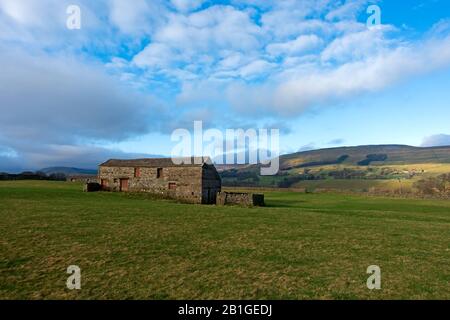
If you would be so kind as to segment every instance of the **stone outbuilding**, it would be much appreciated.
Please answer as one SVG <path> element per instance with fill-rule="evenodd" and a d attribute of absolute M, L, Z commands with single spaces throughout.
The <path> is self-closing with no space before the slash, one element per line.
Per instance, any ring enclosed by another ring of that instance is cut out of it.
<path fill-rule="evenodd" d="M 181 159 L 161 158 L 154 158 L 152 159 L 118 160 L 112 159 L 107 161 L 99 166 L 99 175 L 98 179 L 102 190 L 106 191 L 125 192 L 146 192 L 180 200 L 191 203 L 202 204 L 215 204 L 217 195 L 221 190 L 221 179 L 215 167 L 209 158 L 191 158 Z"/>
<path fill-rule="evenodd" d="M 235 205 L 247 207 L 260 206 L 265 206 L 264 194 L 243 193 L 231 192 L 219 192 L 217 195 L 217 199 L 216 201 L 217 205 Z"/>

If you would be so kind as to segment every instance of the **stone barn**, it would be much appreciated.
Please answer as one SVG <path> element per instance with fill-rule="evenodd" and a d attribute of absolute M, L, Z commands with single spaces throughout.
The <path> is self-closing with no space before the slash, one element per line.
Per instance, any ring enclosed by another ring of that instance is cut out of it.
<path fill-rule="evenodd" d="M 215 167 L 212 163 L 209 158 L 191 158 L 183 164 L 174 164 L 171 158 L 156 158 L 154 159 L 120 160 L 109 160 L 99 166 L 99 181 L 102 190 L 120 192 L 146 192 L 164 196 L 180 200 L 191 203 L 202 204 L 215 204 L 217 193 L 221 191 L 221 179 Z"/>

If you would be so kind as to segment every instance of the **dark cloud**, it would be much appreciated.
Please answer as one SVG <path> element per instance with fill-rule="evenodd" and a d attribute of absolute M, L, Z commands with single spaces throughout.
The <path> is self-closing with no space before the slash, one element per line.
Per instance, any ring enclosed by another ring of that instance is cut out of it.
<path fill-rule="evenodd" d="M 205 107 L 185 109 L 179 107 L 169 108 L 166 104 L 147 94 L 140 93 L 117 80 L 112 76 L 105 74 L 104 69 L 96 65 L 78 61 L 70 57 L 53 57 L 42 52 L 31 54 L 21 50 L 4 49 L 0 46 L 0 111 L 2 115 L 0 119 L 0 170 L 7 171 L 33 170 L 51 166 L 71 166 L 91 168 L 111 157 L 130 158 L 140 156 L 91 146 L 94 142 L 96 146 L 104 142 L 117 142 L 155 132 L 170 134 L 177 128 L 192 129 L 194 120 L 204 120 L 204 129 L 225 127 L 236 128 L 259 127 L 249 121 L 239 121 L 233 117 Z M 270 123 L 270 128 L 283 127 L 281 123 Z"/>
<path fill-rule="evenodd" d="M 172 124 L 170 114 L 166 108 L 153 97 L 136 92 L 103 72 L 97 66 L 81 63 L 69 58 L 54 58 L 46 54 L 31 55 L 23 51 L 13 51 L 0 47 L 0 143 L 0 170 L 14 170 L 36 168 L 41 166 L 64 165 L 92 167 L 108 157 L 116 156 L 127 157 L 126 154 L 105 149 L 79 146 L 93 142 L 106 141 L 111 142 L 120 141 L 154 131 L 167 131 Z"/>
<path fill-rule="evenodd" d="M 19 172 L 27 170 L 38 170 L 47 167 L 60 166 L 75 167 L 89 169 L 96 169 L 99 164 L 111 158 L 127 159 L 153 157 L 160 157 L 162 155 L 134 153 L 126 153 L 119 150 L 112 150 L 100 147 L 68 145 L 37 145 L 34 148 L 30 147 L 20 153 L 12 155 L 0 154 L 0 172 Z"/>
<path fill-rule="evenodd" d="M 99 70 L 92 66 L 87 66 L 69 59 L 53 59 L 43 55 L 35 58 L 17 51 L 11 54 L 1 53 L 0 58 L 1 71 L 0 76 L 0 104 L 2 135 L 14 139 L 43 139 L 47 142 L 65 142 L 79 138 L 115 140 L 120 140 L 136 134 L 143 134 L 149 131 L 148 119 L 157 105 L 151 98 L 143 95 L 136 94 L 117 83 Z"/>

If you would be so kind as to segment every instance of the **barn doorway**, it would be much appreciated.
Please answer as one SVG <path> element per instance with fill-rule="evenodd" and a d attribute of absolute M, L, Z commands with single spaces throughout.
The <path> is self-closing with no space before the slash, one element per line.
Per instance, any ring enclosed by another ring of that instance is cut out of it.
<path fill-rule="evenodd" d="M 120 191 L 123 192 L 127 192 L 129 189 L 129 179 L 120 179 Z"/>
<path fill-rule="evenodd" d="M 101 179 L 101 186 L 102 190 L 105 190 L 109 187 L 108 180 L 105 179 Z"/>

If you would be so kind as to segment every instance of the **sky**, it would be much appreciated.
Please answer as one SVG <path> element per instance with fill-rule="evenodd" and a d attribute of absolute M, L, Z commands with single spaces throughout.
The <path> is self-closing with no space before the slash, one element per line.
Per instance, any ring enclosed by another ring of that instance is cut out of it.
<path fill-rule="evenodd" d="M 280 153 L 289 153 L 319 148 L 375 144 L 404 144 L 416 146 L 450 145 L 450 2 L 446 0 L 346 0 L 220 0 L 133 0 L 0 0 L 0 171 L 36 170 L 44 167 L 61 166 L 93 168 L 109 158 L 127 158 L 169 155 L 175 144 L 170 135 L 177 129 L 193 130 L 193 121 L 203 121 L 204 129 L 273 128 L 280 130 Z M 71 5 L 79 7 L 80 28 L 68 28 L 74 17 Z M 380 8 L 381 24 L 373 26 L 371 5 Z"/>

